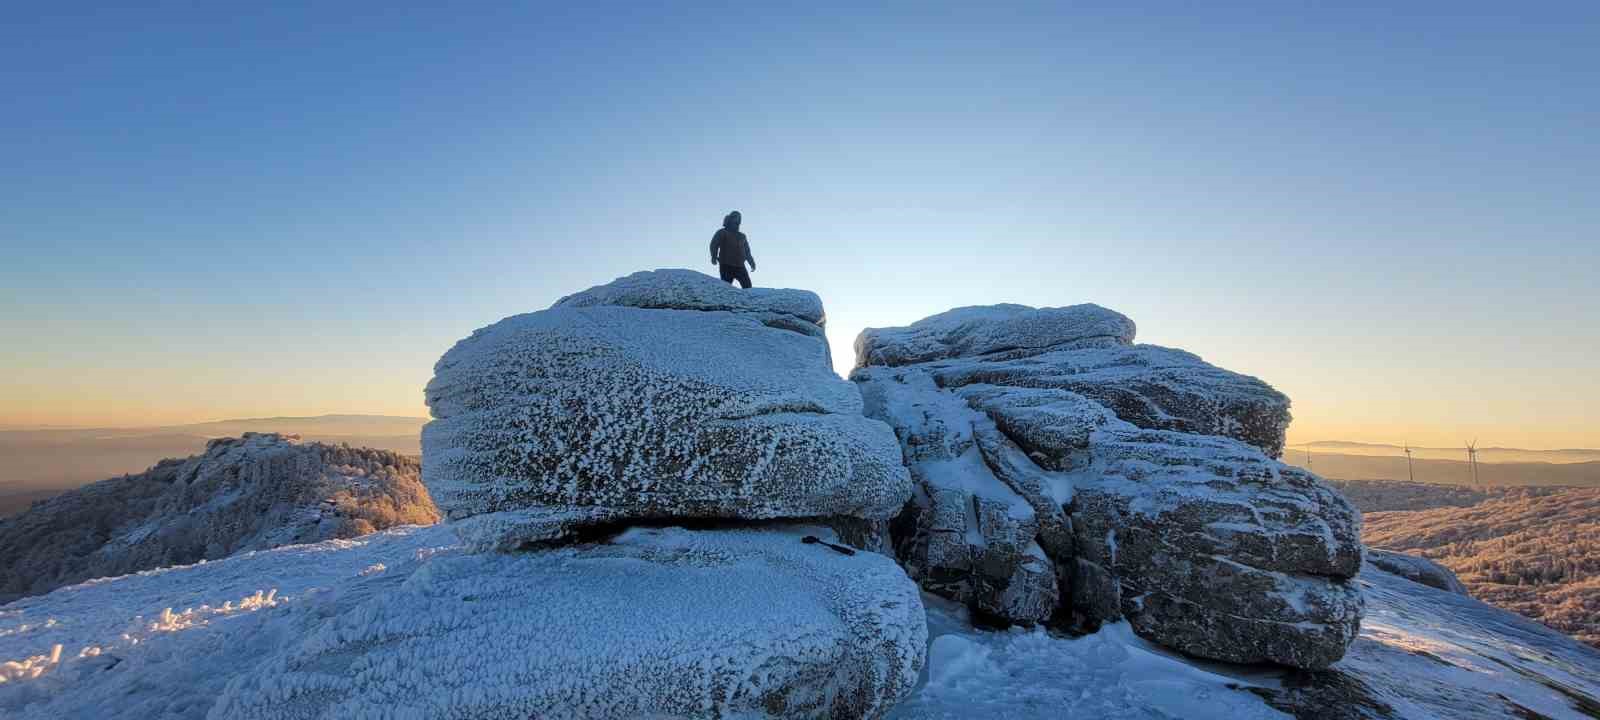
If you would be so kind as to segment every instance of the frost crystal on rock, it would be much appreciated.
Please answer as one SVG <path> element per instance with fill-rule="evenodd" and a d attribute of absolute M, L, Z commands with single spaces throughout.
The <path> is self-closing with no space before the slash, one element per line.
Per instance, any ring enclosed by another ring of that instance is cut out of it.
<path fill-rule="evenodd" d="M 682 518 L 744 520 L 841 517 L 885 521 L 902 507 L 912 488 L 893 435 L 885 425 L 862 415 L 859 391 L 832 373 L 820 327 L 822 308 L 814 293 L 790 290 L 741 291 L 689 270 L 638 274 L 565 298 L 549 310 L 507 318 L 462 340 L 439 360 L 425 396 L 435 419 L 423 428 L 423 478 L 440 507 L 452 521 L 479 518 L 462 529 L 473 546 L 504 548 L 556 538 L 582 525 Z"/>

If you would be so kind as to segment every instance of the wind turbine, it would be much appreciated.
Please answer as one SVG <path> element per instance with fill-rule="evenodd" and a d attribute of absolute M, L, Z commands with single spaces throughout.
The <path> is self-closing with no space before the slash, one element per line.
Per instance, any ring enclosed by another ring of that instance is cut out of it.
<path fill-rule="evenodd" d="M 1408 470 L 1408 476 L 1411 482 L 1415 482 L 1412 458 L 1413 451 L 1407 442 L 1404 449 L 1404 452 L 1407 458 Z"/>
<path fill-rule="evenodd" d="M 1476 457 L 1477 452 L 1476 445 L 1476 438 L 1473 441 L 1467 444 L 1466 449 L 1468 455 L 1471 472 L 1472 482 L 1474 487 L 1480 487 L 1478 469 L 1477 470 Z"/>

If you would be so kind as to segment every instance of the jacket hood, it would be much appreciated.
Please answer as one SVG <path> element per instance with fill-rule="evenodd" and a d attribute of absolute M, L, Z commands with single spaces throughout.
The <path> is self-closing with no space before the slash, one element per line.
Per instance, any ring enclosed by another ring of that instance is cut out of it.
<path fill-rule="evenodd" d="M 733 211 L 724 217 L 723 227 L 732 230 L 738 230 L 742 217 L 738 211 Z"/>

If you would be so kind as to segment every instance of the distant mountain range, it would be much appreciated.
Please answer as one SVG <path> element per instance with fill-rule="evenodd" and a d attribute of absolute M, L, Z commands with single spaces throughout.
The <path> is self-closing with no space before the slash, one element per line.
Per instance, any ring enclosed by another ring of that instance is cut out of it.
<path fill-rule="evenodd" d="M 1497 447 L 1478 447 L 1478 463 L 1550 463 L 1554 464 L 1600 462 L 1600 449 L 1571 449 L 1537 450 Z M 1300 458 L 1308 449 L 1314 456 L 1324 454 L 1394 457 L 1404 459 L 1405 447 L 1398 445 L 1329 440 L 1290 445 L 1287 454 Z M 1413 459 L 1457 460 L 1464 462 L 1468 459 L 1465 447 L 1442 448 L 1411 446 Z"/>
<path fill-rule="evenodd" d="M 1290 446 L 1284 453 L 1284 461 L 1308 469 L 1324 477 L 1349 480 L 1373 480 L 1414 481 L 1438 484 L 1473 485 L 1473 472 L 1463 449 L 1415 448 L 1409 465 L 1402 448 L 1398 446 L 1330 441 Z M 1600 487 L 1600 450 L 1581 449 L 1559 450 L 1529 450 L 1509 448 L 1480 448 L 1478 452 L 1478 483 L 1485 487 L 1536 486 L 1567 486 Z"/>
<path fill-rule="evenodd" d="M 274 432 L 299 435 L 307 440 L 383 449 L 410 455 L 420 455 L 419 432 L 427 418 L 394 416 L 342 414 L 310 417 L 279 417 L 224 420 L 183 425 L 127 428 L 76 428 L 42 427 L 0 430 L 0 518 L 27 508 L 31 502 L 87 483 L 121 475 L 142 472 L 163 458 L 188 456 L 202 452 L 208 439 L 252 432 Z"/>
<path fill-rule="evenodd" d="M 207 439 L 253 432 L 297 434 L 308 440 L 384 449 L 410 455 L 420 455 L 419 432 L 427 418 L 360 414 L 334 414 L 308 417 L 277 417 L 234 419 L 179 425 L 125 428 L 10 427 L 0 430 L 0 518 L 24 509 L 33 501 L 98 480 L 143 471 L 163 458 L 189 456 L 203 451 Z M 1302 467 L 1310 469 L 1331 479 L 1400 480 L 1465 485 L 1472 479 L 1463 448 L 1413 448 L 1413 461 L 1409 473 L 1402 446 L 1342 441 L 1320 441 L 1289 446 L 1283 460 Z M 1600 449 L 1531 450 L 1493 447 L 1479 449 L 1479 478 L 1491 486 L 1559 485 L 1600 487 Z"/>

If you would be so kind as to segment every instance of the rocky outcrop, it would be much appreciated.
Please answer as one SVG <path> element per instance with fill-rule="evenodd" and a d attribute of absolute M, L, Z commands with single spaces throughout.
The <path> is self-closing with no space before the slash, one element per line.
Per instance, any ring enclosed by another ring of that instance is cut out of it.
<path fill-rule="evenodd" d="M 1288 398 L 1259 380 L 1211 366 L 1189 352 L 1156 346 L 1131 344 L 1136 328 L 1129 318 L 1094 304 L 1038 309 L 1017 305 L 960 308 L 919 321 L 907 328 L 869 329 L 856 341 L 857 366 L 918 367 L 946 389 L 982 383 L 1010 388 L 1057 389 L 1095 402 L 1136 427 L 1231 437 L 1249 443 L 1273 458 L 1280 457 L 1290 416 Z"/>
<path fill-rule="evenodd" d="M 799 540 L 826 529 L 784 526 L 737 530 L 634 529 L 603 543 L 528 553 L 457 555 L 437 558 L 402 584 L 326 622 L 308 637 L 232 683 L 210 716 L 234 718 L 307 718 L 359 716 L 380 708 L 385 715 L 447 718 L 490 717 L 605 718 L 646 717 L 880 718 L 915 685 L 928 638 L 918 591 L 891 559 L 871 552 L 847 556 Z"/>
<path fill-rule="evenodd" d="M 211 440 L 202 456 L 163 461 L 143 473 L 98 482 L 36 504 L 28 511 L 0 524 L 0 603 L 84 580 L 221 558 L 239 552 L 331 539 L 355 537 L 397 525 L 435 523 L 440 516 L 421 483 L 417 460 L 389 451 L 301 442 L 295 435 L 245 433 L 242 437 Z"/>
<path fill-rule="evenodd" d="M 893 426 L 919 491 L 892 526 L 896 554 L 924 588 L 966 603 L 976 612 L 1007 624 L 1053 623 L 1087 629 L 1123 617 L 1143 636 L 1195 656 L 1239 662 L 1272 662 L 1307 668 L 1325 667 L 1338 659 L 1359 628 L 1362 599 L 1352 580 L 1361 565 L 1360 515 L 1318 478 L 1276 461 L 1289 419 L 1287 398 L 1258 380 L 1223 370 L 1179 350 L 1132 344 L 1133 322 L 1096 305 L 1038 309 L 1010 305 L 955 310 L 897 330 L 867 329 L 857 341 L 858 368 L 851 377 L 862 389 L 867 414 Z"/>
<path fill-rule="evenodd" d="M 823 332 L 822 304 L 812 292 L 765 289 L 741 291 L 696 272 L 659 271 L 634 275 L 563 299 L 547 310 L 508 318 L 462 340 L 439 360 L 425 396 L 434 419 L 423 429 L 423 478 L 455 532 L 477 556 L 440 561 L 401 593 L 361 611 L 359 622 L 327 628 L 327 640 L 286 654 L 269 683 L 240 687 L 228 717 L 322 717 L 375 706 L 402 707 L 421 716 L 618 717 L 880 717 L 915 684 L 925 656 L 926 626 L 918 588 L 888 556 L 802 541 L 804 535 L 887 552 L 888 522 L 911 497 L 912 484 L 892 430 L 863 414 L 859 390 L 833 373 Z M 329 667 L 344 677 L 358 668 L 393 667 L 409 653 L 446 658 L 452 671 L 418 682 L 325 682 Z M 471 599 L 454 619 L 395 636 L 386 629 L 464 595 Z M 463 699 L 461 690 L 483 674 L 506 680 L 490 692 Z M 564 632 L 573 626 L 616 628 L 600 642 Z"/>
<path fill-rule="evenodd" d="M 1366 551 L 1366 561 L 1379 569 L 1434 588 L 1462 595 L 1470 595 L 1469 590 L 1452 571 L 1440 564 L 1420 556 L 1368 547 Z"/>
<path fill-rule="evenodd" d="M 585 526 L 685 519 L 888 518 L 902 506 L 912 491 L 893 435 L 883 424 L 863 417 L 859 392 L 832 372 L 821 331 L 822 309 L 814 293 L 794 290 L 737 290 L 690 270 L 637 274 L 563 299 L 549 310 L 507 318 L 456 344 L 438 363 L 425 395 L 434 418 L 423 430 L 424 478 L 435 500 L 472 545 L 505 549 L 557 539 Z"/>

